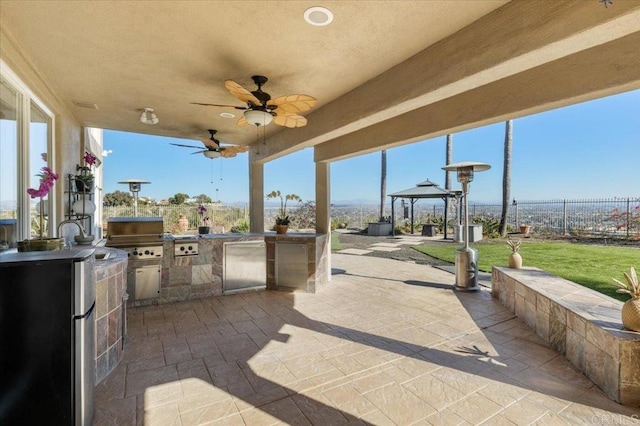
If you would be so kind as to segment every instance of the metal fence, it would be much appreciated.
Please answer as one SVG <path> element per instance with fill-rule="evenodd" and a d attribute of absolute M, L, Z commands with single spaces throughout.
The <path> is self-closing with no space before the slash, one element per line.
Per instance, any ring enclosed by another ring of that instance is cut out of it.
<path fill-rule="evenodd" d="M 514 201 L 509 207 L 507 222 L 511 231 L 517 231 L 521 225 L 529 225 L 535 234 L 571 235 L 589 237 L 609 237 L 633 239 L 640 238 L 640 197 L 605 199 L 575 200 Z M 202 224 L 203 216 L 199 214 L 197 205 L 166 205 L 146 206 L 139 206 L 139 216 L 160 216 L 164 218 L 165 231 L 175 233 L 180 215 L 184 215 L 189 223 L 189 229 L 195 229 Z M 332 205 L 331 210 L 332 220 L 336 226 L 345 226 L 350 228 L 365 229 L 369 222 L 377 222 L 379 218 L 379 205 Z M 249 224 L 249 210 L 247 206 L 227 206 L 214 203 L 205 205 L 211 226 L 225 227 L 226 232 L 242 223 Z M 444 202 L 438 203 L 415 203 L 413 215 L 416 229 L 422 224 L 442 221 L 444 214 Z M 501 204 L 469 203 L 469 215 L 471 221 L 499 221 L 501 216 Z M 313 228 L 313 208 L 306 205 L 289 209 L 296 225 L 301 228 Z M 133 216 L 133 207 L 128 206 L 108 207 L 104 206 L 103 223 L 107 224 L 107 217 Z M 403 206 L 397 202 L 395 210 L 395 224 L 406 223 L 410 217 L 410 204 Z M 278 207 L 265 207 L 265 228 L 269 229 L 274 225 Z M 453 198 L 450 202 L 448 216 L 451 223 L 455 223 L 459 214 L 459 207 Z M 389 204 L 386 208 L 387 216 L 392 212 Z M 308 218 L 296 222 L 296 216 Z"/>
<path fill-rule="evenodd" d="M 600 238 L 606 237 L 636 239 L 640 238 L 640 197 L 627 197 L 625 198 L 569 200 L 514 201 L 509 207 L 507 218 L 508 229 L 513 232 L 518 231 L 520 226 L 527 225 L 537 234 L 566 235 Z M 359 206 L 332 206 L 332 219 L 338 224 L 361 229 L 366 228 L 369 222 L 378 222 L 379 205 L 361 205 Z M 421 224 L 443 221 L 444 213 L 444 202 L 437 203 L 415 203 L 413 215 L 417 230 Z M 502 208 L 501 204 L 469 203 L 470 222 L 500 221 Z M 395 223 L 402 224 L 410 219 L 410 206 L 408 202 L 404 209 L 398 202 L 395 209 Z M 448 219 L 455 224 L 460 213 L 455 200 L 450 200 Z M 386 206 L 386 215 L 390 214 L 391 208 Z"/>
<path fill-rule="evenodd" d="M 508 222 L 515 229 L 522 225 L 529 225 L 535 233 L 546 234 L 553 234 L 595 237 L 640 238 L 640 198 L 625 198 L 568 200 L 530 201 L 513 201 L 509 211 Z M 470 217 L 487 217 L 499 220 L 501 215 L 501 205 L 492 205 L 472 204 L 470 208 Z"/>
<path fill-rule="evenodd" d="M 175 233 L 179 233 L 183 232 L 178 225 L 178 221 L 182 214 L 188 221 L 188 230 L 194 230 L 199 226 L 203 225 L 203 219 L 207 216 L 209 225 L 215 227 L 223 227 L 228 232 L 231 228 L 240 225 L 244 220 L 248 225 L 249 219 L 249 212 L 248 207 L 244 206 L 239 207 L 222 205 L 215 203 L 210 204 L 203 204 L 207 211 L 201 214 L 198 209 L 198 205 L 187 204 L 175 205 L 142 205 L 138 206 L 138 217 L 163 217 L 164 225 L 164 232 Z M 105 206 L 103 209 L 103 228 L 105 228 L 109 217 L 134 217 L 134 206 Z"/>

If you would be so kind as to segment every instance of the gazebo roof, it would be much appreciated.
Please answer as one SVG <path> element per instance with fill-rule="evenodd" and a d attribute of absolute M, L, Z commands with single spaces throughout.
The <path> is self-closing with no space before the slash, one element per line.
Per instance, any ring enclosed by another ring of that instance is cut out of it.
<path fill-rule="evenodd" d="M 388 195 L 389 197 L 396 198 L 435 198 L 454 197 L 461 191 L 455 190 L 449 191 L 440 187 L 436 184 L 426 179 L 424 182 L 418 183 L 415 187 L 396 192 Z"/>

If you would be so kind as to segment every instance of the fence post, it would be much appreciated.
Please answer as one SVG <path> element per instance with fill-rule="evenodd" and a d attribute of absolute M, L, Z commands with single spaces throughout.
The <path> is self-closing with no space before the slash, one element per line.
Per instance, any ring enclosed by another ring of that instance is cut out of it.
<path fill-rule="evenodd" d="M 562 226 L 563 231 L 563 235 L 567 235 L 567 201 L 565 198 L 563 201 L 563 228 Z"/>
<path fill-rule="evenodd" d="M 514 198 L 513 203 L 515 207 L 515 224 L 514 229 L 519 229 L 519 208 L 516 199 L 515 200 Z"/>
<path fill-rule="evenodd" d="M 626 237 L 628 238 L 630 237 L 631 217 L 630 202 L 630 198 L 627 198 L 626 207 Z"/>

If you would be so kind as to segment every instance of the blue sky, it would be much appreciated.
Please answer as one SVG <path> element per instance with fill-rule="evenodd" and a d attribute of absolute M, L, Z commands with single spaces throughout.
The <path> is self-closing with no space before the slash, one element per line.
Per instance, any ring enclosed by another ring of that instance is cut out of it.
<path fill-rule="evenodd" d="M 579 199 L 640 196 L 640 89 L 617 95 L 525 117 L 514 119 L 511 196 L 520 200 Z M 104 130 L 104 149 L 113 151 L 104 161 L 104 193 L 127 189 L 126 185 L 118 185 L 118 181 L 134 178 L 149 180 L 151 184 L 143 186 L 139 196 L 160 200 L 181 192 L 194 196 L 204 193 L 224 203 L 248 202 L 248 154 L 242 154 L 230 159 L 208 159 L 201 155 L 191 155 L 187 149 L 173 146 L 171 142 L 199 145 L 200 142 Z M 491 164 L 491 170 L 477 174 L 471 185 L 470 201 L 491 202 L 501 200 L 504 129 L 504 122 L 453 134 L 453 161 L 479 161 Z M 428 179 L 444 187 L 445 136 L 387 150 L 387 194 L 408 188 Z M 380 152 L 331 163 L 331 202 L 355 201 L 378 202 L 380 187 Z M 307 149 L 265 164 L 264 193 L 277 189 L 285 193 L 296 193 L 306 200 L 315 199 L 313 149 Z M 454 188 L 460 187 L 454 177 Z"/>

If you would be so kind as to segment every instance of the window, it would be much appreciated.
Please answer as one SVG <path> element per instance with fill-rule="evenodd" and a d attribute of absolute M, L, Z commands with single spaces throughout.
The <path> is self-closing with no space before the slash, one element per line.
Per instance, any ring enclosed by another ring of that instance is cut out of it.
<path fill-rule="evenodd" d="M 0 80 L 0 248 L 15 247 L 17 241 L 39 235 L 39 212 L 35 209 L 39 199 L 31 199 L 26 192 L 27 187 L 38 187 L 40 181 L 39 174 L 43 166 L 53 167 L 52 161 L 53 153 L 52 133 L 53 121 L 52 115 L 33 95 L 30 91 L 11 71 L 6 65 L 2 62 Z M 54 221 L 55 210 L 53 201 L 49 207 L 47 202 L 44 209 Z M 53 227 L 45 227 L 45 234 L 51 236 Z M 53 200 L 53 193 L 49 196 Z"/>

